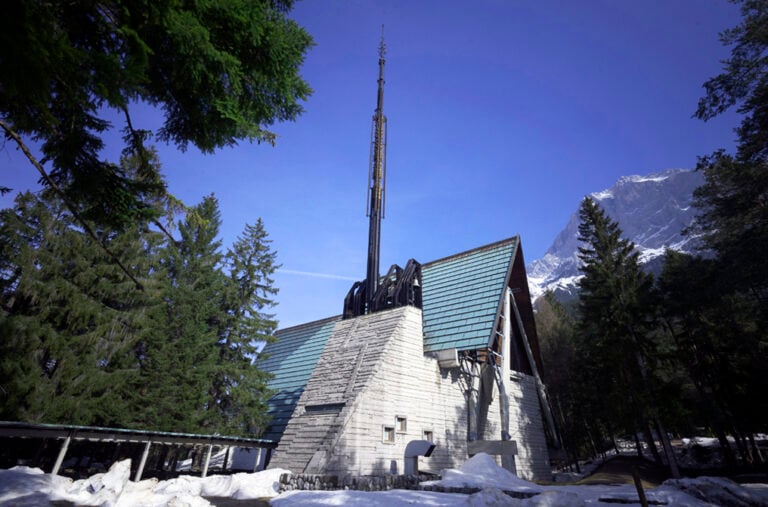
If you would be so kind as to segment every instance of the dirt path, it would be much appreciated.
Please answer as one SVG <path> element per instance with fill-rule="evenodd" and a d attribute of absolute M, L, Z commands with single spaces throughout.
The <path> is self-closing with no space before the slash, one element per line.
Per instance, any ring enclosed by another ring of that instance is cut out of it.
<path fill-rule="evenodd" d="M 655 487 L 659 485 L 670 476 L 666 467 L 657 464 L 641 458 L 630 456 L 616 456 L 609 459 L 597 467 L 594 473 L 574 483 L 579 485 L 600 484 L 634 484 L 632 474 L 633 470 L 637 469 L 644 487 L 649 488 Z"/>

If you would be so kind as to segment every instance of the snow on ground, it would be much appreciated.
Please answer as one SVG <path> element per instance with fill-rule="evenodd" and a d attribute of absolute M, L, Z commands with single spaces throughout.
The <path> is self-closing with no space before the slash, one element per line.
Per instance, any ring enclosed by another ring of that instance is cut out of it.
<path fill-rule="evenodd" d="M 523 480 L 498 466 L 490 455 L 478 454 L 457 469 L 443 470 L 442 479 L 424 484 L 446 488 L 482 488 L 478 493 L 470 494 L 399 490 L 380 492 L 338 491 L 293 491 L 278 495 L 279 476 L 287 471 L 281 469 L 204 478 L 184 476 L 166 481 L 151 479 L 136 483 L 129 480 L 130 460 L 115 463 L 108 472 L 77 481 L 44 473 L 39 469 L 20 466 L 0 471 L 0 505 L 29 506 L 46 505 L 53 501 L 68 501 L 78 505 L 123 506 L 205 506 L 210 504 L 204 497 L 247 499 L 270 498 L 272 507 L 353 506 L 376 507 L 400 507 L 418 505 L 438 507 L 578 507 L 593 505 L 608 505 L 600 500 L 629 501 L 628 505 L 639 505 L 636 489 L 628 485 L 571 486 L 567 485 L 542 486 Z M 719 505 L 768 505 L 768 485 L 741 486 L 726 479 L 706 477 L 667 481 L 657 488 L 645 490 L 649 500 L 665 505 L 685 507 L 700 507 Z M 509 497 L 504 491 L 534 495 L 524 499 Z"/>
<path fill-rule="evenodd" d="M 85 506 L 134 506 L 159 507 L 168 505 L 196 507 L 211 505 L 204 497 L 222 497 L 236 499 L 249 499 L 270 498 L 278 495 L 278 483 L 280 474 L 288 472 L 280 468 L 257 473 L 241 473 L 230 475 L 210 476 L 206 478 L 183 476 L 165 481 L 150 478 L 137 483 L 129 480 L 130 470 L 130 460 L 124 460 L 114 464 L 106 474 L 99 474 L 77 481 L 62 477 L 43 473 L 40 469 L 20 466 L 7 470 L 0 470 L 0 505 L 29 506 L 45 505 L 52 501 L 66 501 Z"/>
<path fill-rule="evenodd" d="M 426 486 L 433 485 L 447 487 L 491 487 L 529 493 L 538 493 L 542 491 L 541 487 L 520 478 L 513 473 L 498 466 L 494 458 L 484 453 L 480 453 L 468 459 L 459 469 L 448 469 L 443 471 L 441 475 L 442 479 L 437 481 L 428 481 L 421 484 Z"/>

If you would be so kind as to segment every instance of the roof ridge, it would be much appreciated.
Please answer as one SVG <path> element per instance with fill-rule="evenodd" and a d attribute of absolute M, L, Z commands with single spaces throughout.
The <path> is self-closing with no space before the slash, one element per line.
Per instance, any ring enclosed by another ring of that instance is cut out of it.
<path fill-rule="evenodd" d="M 457 253 L 422 264 L 422 267 L 426 267 L 438 263 L 443 262 L 478 252 L 491 249 L 502 245 L 506 243 L 510 243 L 514 241 L 519 241 L 519 234 L 492 243 L 461 252 Z"/>
<path fill-rule="evenodd" d="M 285 328 L 278 328 L 275 332 L 275 334 L 279 333 L 283 333 L 287 331 L 292 331 L 322 324 L 326 324 L 335 321 L 340 320 L 342 316 L 340 315 L 333 316 L 292 326 Z"/>

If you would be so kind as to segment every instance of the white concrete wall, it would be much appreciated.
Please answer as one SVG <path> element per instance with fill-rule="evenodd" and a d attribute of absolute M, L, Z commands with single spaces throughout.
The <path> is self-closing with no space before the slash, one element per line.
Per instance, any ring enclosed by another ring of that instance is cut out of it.
<path fill-rule="evenodd" d="M 457 369 L 441 370 L 436 360 L 424 356 L 421 311 L 412 307 L 405 307 L 338 322 L 279 445 L 271 466 L 291 469 L 295 472 L 345 474 L 403 473 L 403 458 L 405 446 L 410 440 L 421 439 L 425 430 L 431 431 L 437 446 L 430 458 L 420 458 L 419 469 L 438 473 L 441 469 L 458 466 L 467 459 L 468 410 L 464 394 L 465 386 Z M 532 377 L 512 372 L 517 379 L 509 384 L 510 408 L 510 433 L 517 444 L 516 471 L 523 478 L 549 478 L 547 450 L 540 410 Z M 499 440 L 501 436 L 498 390 L 492 376 L 486 375 L 481 412 L 486 416 L 480 437 L 487 440 Z M 406 432 L 396 432 L 395 443 L 383 442 L 383 426 L 396 426 L 397 416 L 407 418 Z M 332 414 L 306 413 L 306 407 L 324 403 L 344 403 L 342 410 Z"/>
<path fill-rule="evenodd" d="M 466 460 L 467 419 L 466 403 L 458 385 L 457 372 L 440 371 L 436 360 L 424 357 L 420 310 L 410 307 L 402 310 L 402 316 L 396 333 L 391 336 L 382 353 L 379 368 L 360 397 L 355 411 L 340 442 L 340 449 L 348 448 L 356 450 L 345 458 L 332 460 L 332 472 L 341 472 L 343 468 L 353 468 L 352 472 L 363 474 L 389 472 L 403 473 L 403 457 L 406 444 L 412 440 L 421 439 L 424 430 L 432 431 L 437 447 L 431 458 L 420 458 L 420 469 L 438 472 L 443 468 L 456 466 Z M 396 432 L 395 444 L 383 442 L 383 425 L 395 426 L 398 415 L 407 419 L 406 433 Z"/>

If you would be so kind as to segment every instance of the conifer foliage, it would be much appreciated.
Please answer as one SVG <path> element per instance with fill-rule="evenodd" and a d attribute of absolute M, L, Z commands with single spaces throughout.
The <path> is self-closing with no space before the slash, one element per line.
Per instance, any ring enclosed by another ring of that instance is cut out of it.
<path fill-rule="evenodd" d="M 663 383 L 658 374 L 662 343 L 657 338 L 652 276 L 641 271 L 634 243 L 623 238 L 618 225 L 588 196 L 583 200 L 580 210 L 579 240 L 583 243 L 578 252 L 584 275 L 580 282 L 579 317 L 576 327 L 576 365 L 585 387 L 580 392 L 582 403 L 594 417 L 594 423 L 603 425 L 602 432 L 611 435 L 642 432 L 652 428 L 659 431 L 673 475 L 678 475 L 661 418 L 659 395 Z"/>
<path fill-rule="evenodd" d="M 638 415 L 633 411 L 637 404 L 621 403 L 638 392 L 635 382 L 638 365 L 633 354 L 639 351 L 635 338 L 638 321 L 639 303 L 643 296 L 640 292 L 647 289 L 637 267 L 636 258 L 632 253 L 633 245 L 623 238 L 618 227 L 591 198 L 584 198 L 580 208 L 579 240 L 584 244 L 578 249 L 584 275 L 580 282 L 579 315 L 576 334 L 578 370 L 585 379 L 591 379 L 582 393 L 584 403 L 605 420 L 610 419 L 611 413 L 626 426 Z M 618 409 L 624 412 L 617 414 Z"/>
<path fill-rule="evenodd" d="M 141 290 L 81 228 L 54 193 L 47 192 L 41 197 L 29 193 L 18 195 L 14 208 L 0 211 L 0 419 L 38 422 L 112 426 L 183 432 L 258 435 L 265 426 L 268 375 L 254 366 L 259 344 L 269 340 L 276 323 L 265 311 L 273 305 L 275 257 L 262 222 L 246 226 L 244 233 L 225 255 L 218 237 L 221 220 L 216 199 L 211 196 L 189 210 L 178 224 L 178 241 L 141 225 L 118 231 L 108 228 L 99 229 L 100 238 L 132 268 L 145 288 Z"/>
<path fill-rule="evenodd" d="M 219 364 L 212 391 L 213 402 L 223 426 L 231 432 L 243 428 L 251 434 L 266 426 L 266 400 L 270 397 L 265 387 L 270 375 L 255 369 L 251 360 L 257 354 L 256 344 L 272 341 L 277 323 L 272 316 L 263 312 L 272 305 L 271 297 L 276 293 L 271 276 L 277 268 L 276 253 L 269 248 L 270 243 L 262 221 L 258 219 L 255 225 L 246 225 L 245 230 L 225 256 L 225 264 L 228 277 L 222 301 L 225 319 L 220 323 L 218 337 L 219 356 L 217 360 Z"/>
<path fill-rule="evenodd" d="M 683 435 L 703 430 L 718 437 L 728 465 L 765 464 L 764 452 L 757 445 L 755 435 L 768 431 L 768 382 L 765 372 L 768 356 L 768 265 L 764 258 L 768 248 L 768 17 L 768 0 L 733 0 L 742 8 L 741 24 L 720 34 L 722 42 L 731 47 L 731 57 L 724 61 L 723 72 L 704 83 L 705 95 L 699 102 L 696 116 L 706 121 L 733 107 L 743 116 L 738 132 L 738 148 L 732 155 L 721 150 L 700 159 L 697 168 L 705 177 L 704 184 L 693 193 L 698 218 L 687 234 L 701 242 L 699 256 L 667 251 L 663 269 L 653 288 L 650 276 L 639 271 L 634 245 L 621 238 L 621 231 L 589 197 L 580 208 L 580 257 L 583 263 L 579 311 L 576 319 L 573 361 L 560 352 L 564 347 L 541 346 L 545 362 L 557 364 L 552 398 L 562 402 L 559 408 L 567 444 L 578 453 L 596 453 L 605 448 L 605 440 L 617 433 L 644 434 L 655 459 L 661 459 L 651 438 L 653 428 L 663 440 L 667 435 L 662 426 Z M 543 327 L 544 332 L 565 340 L 568 331 Z M 565 381 L 559 374 L 564 371 L 572 372 Z"/>
<path fill-rule="evenodd" d="M 704 83 L 706 94 L 699 102 L 696 116 L 704 120 L 710 119 L 733 107 L 744 116 L 737 130 L 738 146 L 735 154 L 728 154 L 721 150 L 700 159 L 697 169 L 705 175 L 705 184 L 695 191 L 694 202 L 699 211 L 694 232 L 702 237 L 703 247 L 715 253 L 721 275 L 718 290 L 739 294 L 756 302 L 756 310 L 768 320 L 768 264 L 764 260 L 764 252 L 768 251 L 768 56 L 768 37 L 765 30 L 768 25 L 768 0 L 741 0 L 742 22 L 737 26 L 722 33 L 720 41 L 731 47 L 731 56 L 724 63 L 723 72 Z"/>
<path fill-rule="evenodd" d="M 299 75 L 299 68 L 313 39 L 287 15 L 293 0 L 232 0 L 221 2 L 180 2 L 165 0 L 62 1 L 6 0 L 0 18 L 0 129 L 23 148 L 32 140 L 40 142 L 44 160 L 36 166 L 47 188 L 58 190 L 69 208 L 88 221 L 120 227 L 158 217 L 162 210 L 152 204 L 156 197 L 165 195 L 165 181 L 147 157 L 152 138 L 184 149 L 191 143 L 205 153 L 244 140 L 274 143 L 275 135 L 267 129 L 275 121 L 294 120 L 302 111 L 301 103 L 312 91 Z M 124 135 L 124 155 L 145 160 L 137 174 L 126 173 L 118 162 L 103 158 L 104 136 L 115 124 Z M 156 106 L 163 111 L 164 122 L 157 131 L 143 130 L 132 113 L 140 103 Z"/>
<path fill-rule="evenodd" d="M 133 346 L 145 324 L 144 312 L 151 303 L 91 240 L 77 228 L 58 200 L 46 202 L 26 192 L 17 198 L 15 208 L 0 211 L 0 253 L 2 265 L 2 311 L 0 315 L 1 349 L 0 384 L 3 388 L 3 416 L 28 420 L 68 420 L 79 425 L 94 420 L 112 421 L 119 417 L 112 394 L 127 381 L 132 372 L 124 367 L 129 364 Z M 119 237 L 101 234 L 137 271 L 149 272 L 142 242 L 142 235 L 134 228 Z"/>

